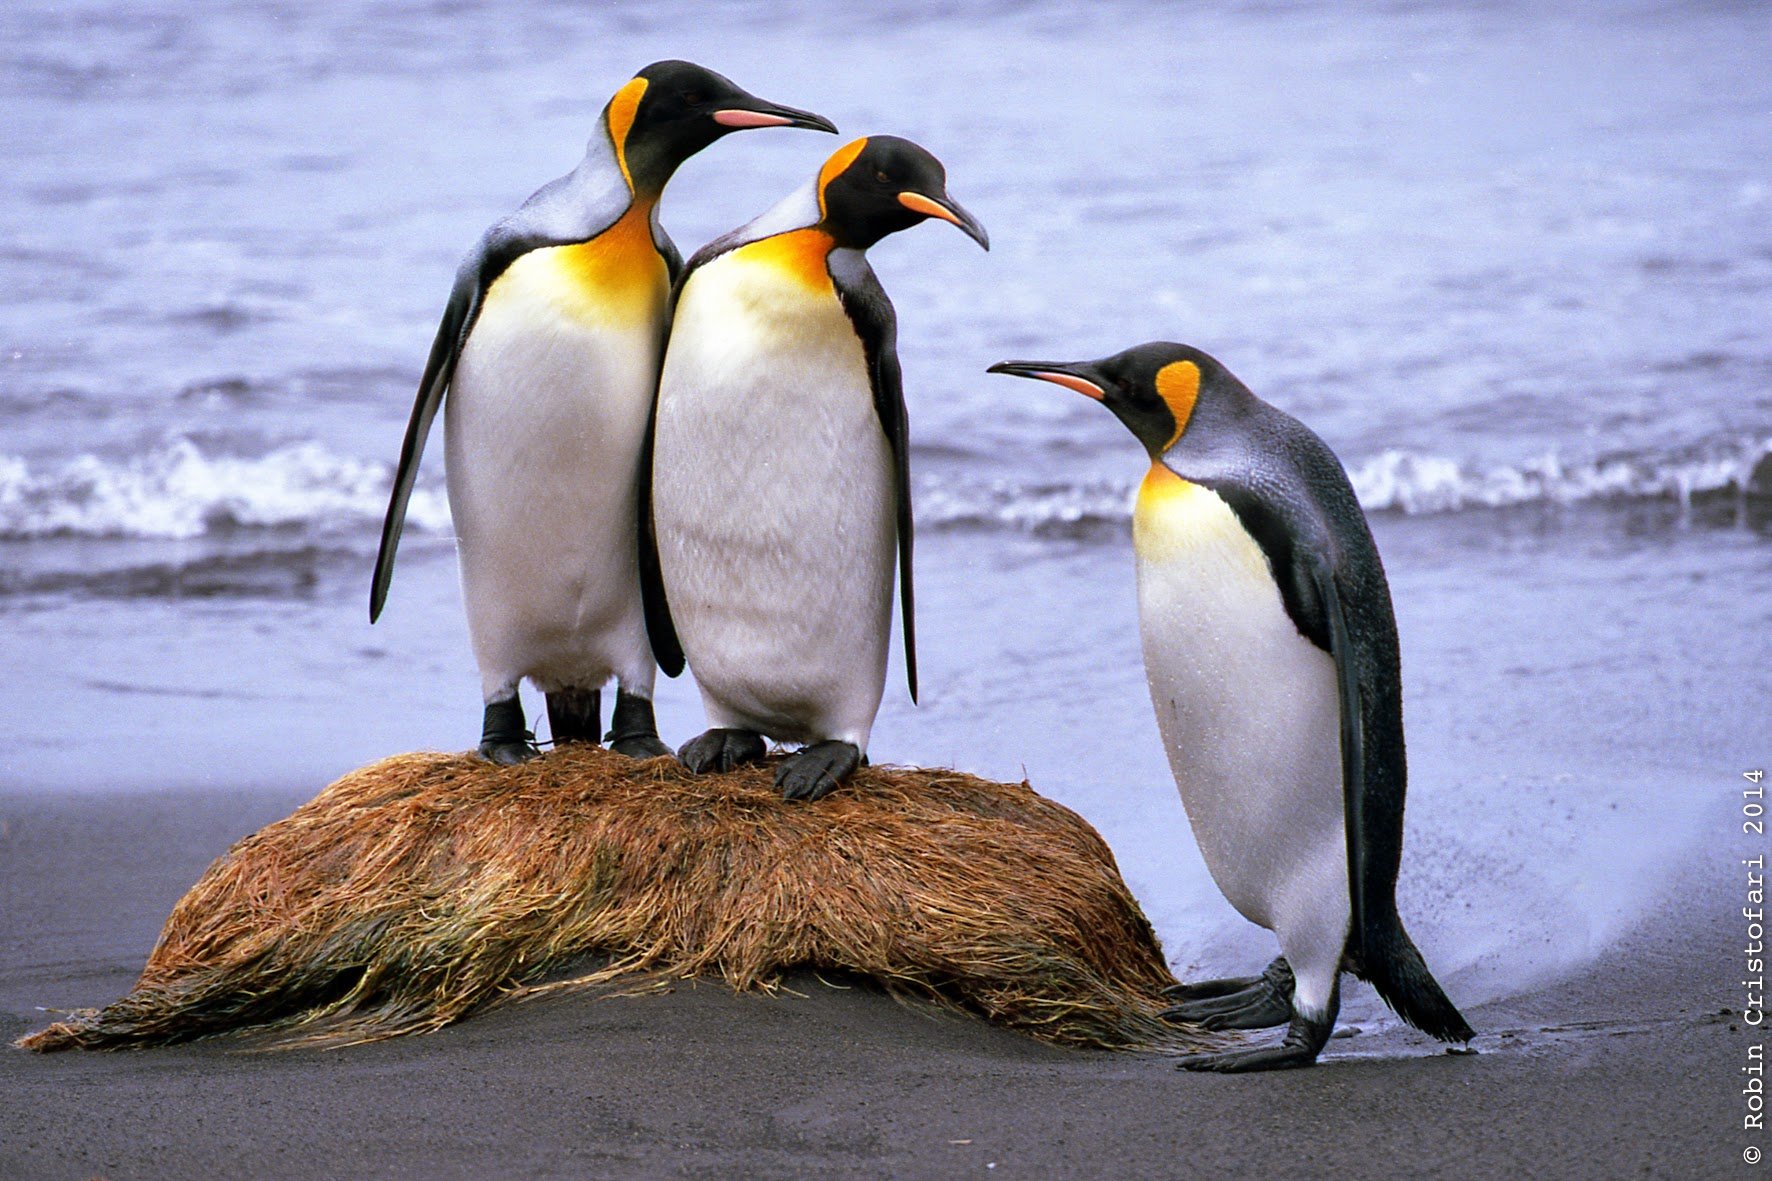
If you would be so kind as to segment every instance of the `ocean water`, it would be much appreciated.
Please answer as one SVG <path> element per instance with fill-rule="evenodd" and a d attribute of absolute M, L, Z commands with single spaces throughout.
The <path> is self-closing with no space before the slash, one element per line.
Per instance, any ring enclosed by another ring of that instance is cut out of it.
<path fill-rule="evenodd" d="M 1093 357 L 1154 337 L 1198 344 L 1325 437 L 1346 462 L 1385 551 L 1403 635 L 1412 778 L 1402 900 L 1413 931 L 1456 999 L 1480 1002 L 1589 962 L 1619 933 L 1668 911 L 1659 883 L 1730 827 L 1722 813 L 1742 769 L 1767 761 L 1772 605 L 1772 12 L 1758 4 L 1058 4 L 819 6 L 737 3 L 15 3 L 0 11 L 0 286 L 0 787 L 56 791 L 312 785 L 393 750 L 472 745 L 480 714 L 433 445 L 382 624 L 367 624 L 367 583 L 393 459 L 455 263 L 485 225 L 574 164 L 608 94 L 650 59 L 685 56 L 857 133 L 907 134 L 947 162 L 952 192 L 991 228 L 990 255 L 938 224 L 891 238 L 871 254 L 898 311 L 914 443 L 923 705 L 890 682 L 872 754 L 1020 779 L 1080 810 L 1106 834 L 1180 970 L 1263 964 L 1272 948 L 1216 895 L 1195 851 L 1159 749 L 1139 662 L 1127 520 L 1142 456 L 1110 415 L 1064 391 L 984 375 L 1004 356 Z M 785 130 L 735 136 L 687 164 L 665 200 L 664 221 L 685 252 L 757 213 L 812 172 L 838 140 Z M 665 737 L 680 742 L 702 727 L 692 685 L 660 690 Z"/>

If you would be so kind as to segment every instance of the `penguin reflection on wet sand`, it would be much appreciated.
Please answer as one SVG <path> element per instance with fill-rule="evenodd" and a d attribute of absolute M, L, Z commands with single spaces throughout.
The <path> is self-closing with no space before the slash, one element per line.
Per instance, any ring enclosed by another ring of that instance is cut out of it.
<path fill-rule="evenodd" d="M 671 753 L 658 739 L 652 703 L 655 669 L 645 632 L 637 570 L 639 467 L 668 321 L 668 295 L 682 260 L 658 222 L 658 201 L 673 172 L 688 158 L 735 129 L 782 126 L 835 131 L 821 116 L 758 99 L 718 74 L 684 61 L 662 61 L 646 67 L 612 97 L 577 169 L 537 191 L 519 210 L 492 226 L 461 265 L 425 371 L 402 449 L 372 584 L 371 621 L 379 616 L 427 434 L 446 392 L 447 491 L 457 538 L 464 603 L 486 705 L 479 754 L 495 763 L 518 763 L 539 753 L 527 729 L 517 690 L 525 676 L 544 692 L 555 742 L 597 742 L 601 735 L 601 686 L 613 676 L 619 683 L 609 738 L 615 751 L 638 758 Z"/>
<path fill-rule="evenodd" d="M 1313 1063 L 1333 1030 L 1342 969 L 1368 980 L 1405 1021 L 1443 1040 L 1467 1042 L 1474 1034 L 1429 972 L 1402 924 L 1394 902 L 1403 831 L 1405 772 L 1398 640 L 1388 587 L 1373 539 L 1344 470 L 1327 445 L 1301 423 L 1256 397 L 1212 357 L 1183 345 L 1153 342 L 1092 363 L 1001 362 L 989 371 L 1053 382 L 1103 402 L 1147 448 L 1152 463 L 1137 496 L 1134 525 L 1141 635 L 1148 682 L 1170 764 L 1204 860 L 1223 894 L 1246 918 L 1275 932 L 1282 953 L 1261 976 L 1177 986 L 1167 1017 L 1213 1028 L 1250 1029 L 1289 1024 L 1278 1046 L 1184 1059 L 1184 1068 L 1233 1072 L 1305 1066 Z"/>
<path fill-rule="evenodd" d="M 766 737 L 803 746 L 777 768 L 775 783 L 790 799 L 818 799 L 862 763 L 884 686 L 896 555 L 908 684 L 916 700 L 908 430 L 896 349 L 894 311 L 863 253 L 883 237 L 934 217 L 953 224 L 988 249 L 984 227 L 947 195 L 943 165 L 918 145 L 889 135 L 857 140 L 836 152 L 810 182 L 753 222 L 707 246 L 693 258 L 679 286 L 668 351 L 659 385 L 650 492 L 657 566 L 643 565 L 651 640 L 664 670 L 693 669 L 711 728 L 685 745 L 679 755 L 692 772 L 721 771 L 764 757 Z"/>

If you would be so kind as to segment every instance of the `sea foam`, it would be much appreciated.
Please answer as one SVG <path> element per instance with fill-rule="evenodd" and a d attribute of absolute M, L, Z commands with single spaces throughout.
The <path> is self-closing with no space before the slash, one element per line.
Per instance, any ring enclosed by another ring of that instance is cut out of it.
<path fill-rule="evenodd" d="M 0 456 L 0 540 L 21 540 L 52 537 L 187 539 L 232 528 L 306 527 L 318 530 L 350 530 L 378 525 L 385 511 L 391 475 L 389 465 L 338 455 L 311 441 L 289 444 L 257 457 L 210 455 L 190 438 L 178 437 L 142 454 L 110 460 L 89 453 L 51 466 L 36 465 L 16 456 Z M 413 496 L 408 520 L 422 530 L 447 530 L 450 521 L 444 499 L 438 490 L 420 487 Z"/>
<path fill-rule="evenodd" d="M 88 453 L 53 465 L 0 454 L 0 541 L 56 537 L 182 539 L 253 528 L 304 529 L 330 534 L 369 534 L 381 524 L 392 475 L 391 464 L 334 453 L 314 440 L 288 444 L 257 457 L 214 454 L 183 435 L 137 455 L 110 459 Z M 1748 439 L 1661 453 L 1568 461 L 1553 452 L 1511 464 L 1477 465 L 1426 452 L 1391 449 L 1352 464 L 1349 475 L 1361 503 L 1368 511 L 1420 515 L 1539 505 L 1665 501 L 1683 505 L 1708 497 L 1772 496 L 1772 439 Z M 1006 532 L 1053 538 L 1089 538 L 1123 529 L 1129 520 L 1133 482 L 1110 479 L 1026 481 L 956 474 L 948 467 L 917 478 L 915 495 L 918 525 L 925 530 Z M 446 533 L 451 523 L 441 486 L 422 483 L 413 493 L 408 520 L 410 529 Z"/>
<path fill-rule="evenodd" d="M 1663 501 L 1685 506 L 1708 497 L 1772 497 L 1772 439 L 1748 439 L 1661 453 L 1567 460 L 1553 452 L 1510 464 L 1479 465 L 1432 453 L 1391 448 L 1349 466 L 1349 477 L 1361 504 L 1368 512 L 1425 515 L 1537 505 Z M 918 523 L 928 529 L 1020 531 L 1038 536 L 1086 537 L 1102 530 L 1122 528 L 1129 520 L 1134 481 L 1113 481 L 1016 483 L 1002 480 L 972 484 L 937 478 L 918 488 Z"/>

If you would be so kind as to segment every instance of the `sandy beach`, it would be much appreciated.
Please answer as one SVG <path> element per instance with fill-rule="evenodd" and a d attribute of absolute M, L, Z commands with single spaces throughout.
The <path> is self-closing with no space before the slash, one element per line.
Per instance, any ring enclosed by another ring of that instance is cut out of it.
<path fill-rule="evenodd" d="M 280 1177 L 1028 1176 L 1719 1177 L 1743 1172 L 1739 1062 L 1747 1036 L 1714 999 L 1729 996 L 1730 866 L 1669 883 L 1679 908 L 1638 931 L 1588 972 L 1539 991 L 1470 1009 L 1480 1054 L 1454 1057 L 1405 1028 L 1335 1040 L 1316 1070 L 1239 1078 L 1186 1075 L 1161 1058 L 1056 1049 L 966 1017 L 904 1004 L 870 989 L 799 976 L 777 997 L 736 996 L 714 982 L 645 997 L 550 999 L 487 1013 L 433 1035 L 327 1052 L 242 1053 L 224 1041 L 126 1053 L 0 1054 L 0 1176 L 25 1178 Z M 9 1040 L 45 1022 L 36 1005 L 98 1005 L 126 991 L 171 904 L 225 845 L 301 802 L 280 794 L 0 797 L 0 900 L 8 920 L 0 942 L 0 1034 Z"/>

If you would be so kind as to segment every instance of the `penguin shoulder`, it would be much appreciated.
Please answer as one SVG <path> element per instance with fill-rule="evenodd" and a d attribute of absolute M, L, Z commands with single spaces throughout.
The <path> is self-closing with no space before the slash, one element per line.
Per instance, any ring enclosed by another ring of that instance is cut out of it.
<path fill-rule="evenodd" d="M 592 138 L 585 156 L 573 171 L 542 186 L 505 220 L 511 230 L 561 241 L 583 241 L 594 237 L 619 220 L 635 203 L 635 197 L 605 134 Z"/>
<path fill-rule="evenodd" d="M 820 218 L 815 180 L 800 187 L 770 209 L 751 221 L 713 240 L 696 251 L 683 271 L 682 280 L 686 280 L 698 269 L 742 247 L 797 230 L 809 229 L 817 225 Z"/>
<path fill-rule="evenodd" d="M 1345 469 L 1327 443 L 1298 419 L 1251 395 L 1199 406 L 1198 419 L 1164 459 L 1180 477 L 1210 490 L 1226 504 L 1266 558 L 1288 611 L 1301 633 L 1326 652 L 1332 644 L 1322 591 L 1324 581 L 1334 579 L 1357 613 L 1368 617 L 1374 631 L 1394 633 L 1387 590 L 1376 546 Z"/>

